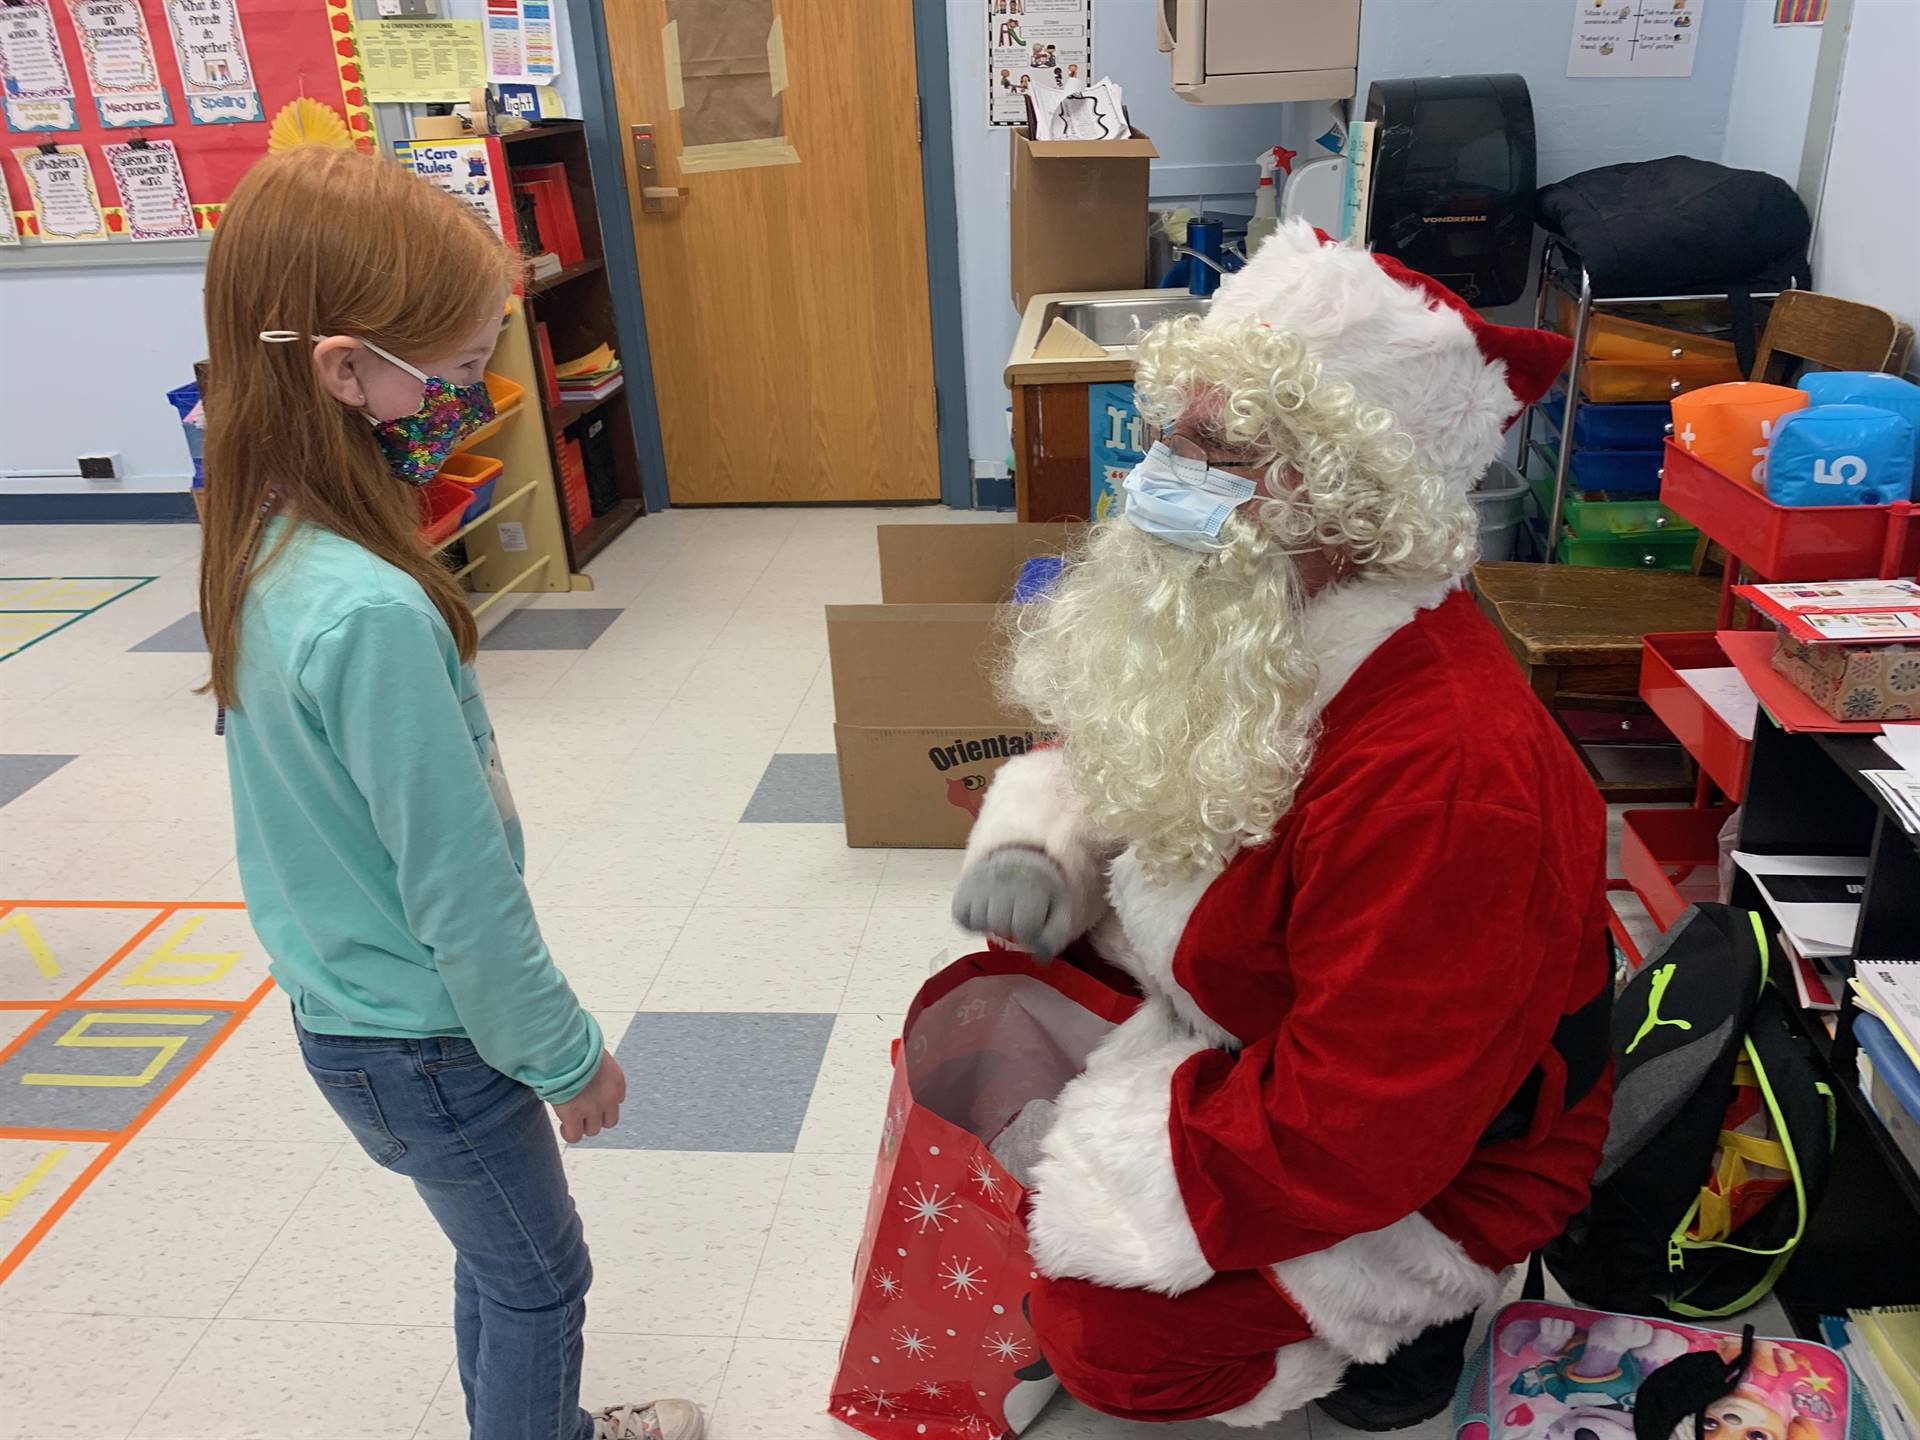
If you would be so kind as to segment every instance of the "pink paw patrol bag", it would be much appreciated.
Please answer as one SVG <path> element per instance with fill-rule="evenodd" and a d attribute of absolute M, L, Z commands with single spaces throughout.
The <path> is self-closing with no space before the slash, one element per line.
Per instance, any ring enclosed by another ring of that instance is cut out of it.
<path fill-rule="evenodd" d="M 1742 1335 L 1534 1300 L 1521 1300 L 1497 1311 L 1485 1342 L 1469 1360 L 1454 1401 L 1457 1440 L 1671 1440 L 1881 1440 L 1882 1433 L 1869 1400 L 1838 1352 L 1814 1341 L 1755 1339 L 1750 1328 Z"/>

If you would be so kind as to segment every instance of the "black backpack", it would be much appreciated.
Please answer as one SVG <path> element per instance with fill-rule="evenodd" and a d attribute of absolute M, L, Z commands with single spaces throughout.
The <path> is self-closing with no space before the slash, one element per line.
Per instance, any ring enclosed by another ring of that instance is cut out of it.
<path fill-rule="evenodd" d="M 1694 1319 L 1726 1315 L 1751 1305 L 1768 1292 L 1793 1253 L 1829 1176 L 1834 1129 L 1833 1097 L 1791 1029 L 1783 1001 L 1767 983 L 1768 942 L 1760 917 L 1749 911 L 1705 903 L 1691 908 L 1670 928 L 1617 999 L 1613 1016 L 1614 1093 L 1610 1133 L 1588 1205 L 1544 1252 L 1547 1266 L 1574 1299 L 1593 1308 Z"/>

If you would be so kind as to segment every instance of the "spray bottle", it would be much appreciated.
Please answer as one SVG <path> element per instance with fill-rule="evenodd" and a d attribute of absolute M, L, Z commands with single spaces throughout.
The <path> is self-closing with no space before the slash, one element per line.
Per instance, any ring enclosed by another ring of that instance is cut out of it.
<path fill-rule="evenodd" d="M 1259 154 L 1256 161 L 1261 171 L 1255 197 L 1255 210 L 1246 230 L 1245 253 L 1250 259 L 1262 242 L 1277 229 L 1279 222 L 1274 178 L 1277 168 L 1291 175 L 1295 152 L 1279 144 Z"/>

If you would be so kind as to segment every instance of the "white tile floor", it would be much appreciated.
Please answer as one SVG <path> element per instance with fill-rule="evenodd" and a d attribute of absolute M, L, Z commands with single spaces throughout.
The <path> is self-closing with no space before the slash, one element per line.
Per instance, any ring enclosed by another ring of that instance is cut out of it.
<path fill-rule="evenodd" d="M 771 754 L 833 749 L 822 602 L 877 599 L 873 523 L 936 518 L 931 512 L 785 511 L 673 512 L 641 522 L 592 566 L 596 591 L 533 602 L 624 610 L 589 651 L 484 652 L 480 667 L 529 834 L 532 886 L 556 954 L 615 1041 L 636 1011 L 794 1011 L 837 1016 L 793 1155 L 577 1150 L 567 1160 L 596 1261 L 585 1375 L 590 1401 L 687 1392 L 713 1405 L 715 1440 L 848 1436 L 821 1412 L 836 1353 L 897 1022 L 934 952 L 960 940 L 944 916 L 957 854 L 848 850 L 834 825 L 737 823 Z M 0 1289 L 0 1440 L 457 1437 L 463 1430 L 449 1319 L 449 1252 L 409 1187 L 367 1164 L 302 1073 L 281 1009 L 269 999 L 86 1192 Z M 0 529 L 6 572 L 157 575 L 155 581 L 0 665 L 0 751 L 78 757 L 0 810 L 0 897 L 49 899 L 238 899 L 224 768 L 208 702 L 192 695 L 202 658 L 127 650 L 193 610 L 197 529 L 162 526 Z M 1062 1400 L 1029 1433 L 1037 1440 L 1223 1434 L 1206 1424 L 1150 1430 L 1101 1419 Z M 1273 1433 L 1327 1440 L 1339 1427 L 1298 1416 Z"/>

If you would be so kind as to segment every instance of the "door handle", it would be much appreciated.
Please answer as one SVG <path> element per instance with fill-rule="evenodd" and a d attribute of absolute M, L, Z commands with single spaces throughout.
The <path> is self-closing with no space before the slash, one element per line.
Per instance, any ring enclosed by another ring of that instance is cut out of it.
<path fill-rule="evenodd" d="M 682 187 L 671 187 L 658 184 L 659 173 L 654 128 L 651 123 L 635 123 L 629 129 L 636 174 L 640 185 L 641 208 L 644 213 L 664 213 L 670 200 L 685 200 L 688 192 Z"/>

